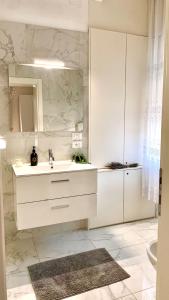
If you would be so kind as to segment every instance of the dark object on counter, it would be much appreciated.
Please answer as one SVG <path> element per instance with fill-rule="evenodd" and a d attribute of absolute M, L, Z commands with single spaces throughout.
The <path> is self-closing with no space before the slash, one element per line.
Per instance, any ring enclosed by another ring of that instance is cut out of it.
<path fill-rule="evenodd" d="M 32 152 L 30 156 L 30 160 L 31 166 L 37 166 L 38 162 L 38 154 L 36 152 L 36 148 L 34 145 L 33 148 Z"/>
<path fill-rule="evenodd" d="M 110 162 L 112 163 L 108 163 L 105 167 L 112 169 L 119 169 L 134 168 L 139 166 L 139 165 L 138 163 L 124 164 L 117 162 Z"/>
<path fill-rule="evenodd" d="M 112 163 L 108 163 L 106 166 L 107 168 L 114 169 L 120 169 L 127 168 L 127 165 L 122 164 L 118 162 L 110 162 Z"/>
<path fill-rule="evenodd" d="M 130 163 L 132 164 L 128 164 L 127 167 L 132 168 L 138 167 L 140 165 L 137 163 Z"/>
<path fill-rule="evenodd" d="M 83 164 L 88 163 L 88 162 L 84 154 L 82 153 L 76 153 L 72 155 L 72 161 L 74 161 L 74 162 Z"/>

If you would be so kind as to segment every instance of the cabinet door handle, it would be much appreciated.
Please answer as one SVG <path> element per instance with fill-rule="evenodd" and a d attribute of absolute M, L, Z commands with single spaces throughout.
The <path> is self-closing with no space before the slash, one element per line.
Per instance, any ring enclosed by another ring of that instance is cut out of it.
<path fill-rule="evenodd" d="M 162 198 L 162 168 L 160 168 L 159 175 L 159 196 L 158 211 L 158 216 L 161 216 L 161 212 Z"/>
<path fill-rule="evenodd" d="M 51 183 L 56 183 L 69 182 L 69 179 L 63 179 L 59 180 L 52 180 Z"/>
<path fill-rule="evenodd" d="M 61 209 L 68 208 L 71 206 L 67 204 L 68 205 L 60 205 L 51 207 L 52 211 L 53 210 Z"/>

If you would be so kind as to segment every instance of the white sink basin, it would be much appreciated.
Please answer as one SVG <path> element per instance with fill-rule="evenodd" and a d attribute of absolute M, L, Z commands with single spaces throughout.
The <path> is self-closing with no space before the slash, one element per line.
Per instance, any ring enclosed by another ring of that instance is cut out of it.
<path fill-rule="evenodd" d="M 35 167 L 27 166 L 30 167 L 34 170 L 35 170 L 35 168 L 40 172 L 48 172 L 48 171 L 50 172 L 56 170 L 62 170 L 62 171 L 70 169 L 74 167 L 75 163 L 71 161 L 61 161 L 57 162 L 53 162 L 53 168 L 51 168 L 51 164 L 50 166 L 48 162 L 37 164 L 39 165 Z"/>
<path fill-rule="evenodd" d="M 157 261 L 157 241 L 152 241 L 147 248 L 147 253 L 150 261 L 154 268 L 156 269 Z"/>
<path fill-rule="evenodd" d="M 64 172 L 70 172 L 84 170 L 88 170 L 95 169 L 97 168 L 90 164 L 78 164 L 69 160 L 65 161 L 59 161 L 53 162 L 53 167 L 52 169 L 48 162 L 42 162 L 40 163 L 36 166 L 30 166 L 30 164 L 24 164 L 21 166 L 13 165 L 13 169 L 16 176 L 24 176 L 35 175 L 48 174 Z"/>

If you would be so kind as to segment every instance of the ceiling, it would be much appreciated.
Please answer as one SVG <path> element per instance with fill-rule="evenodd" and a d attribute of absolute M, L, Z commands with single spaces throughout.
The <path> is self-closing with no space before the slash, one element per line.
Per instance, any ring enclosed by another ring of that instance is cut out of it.
<path fill-rule="evenodd" d="M 0 0 L 0 20 L 12 21 L 25 23 L 30 24 L 34 24 L 51 27 L 68 29 L 73 30 L 83 31 L 87 31 L 88 25 L 88 0 Z"/>

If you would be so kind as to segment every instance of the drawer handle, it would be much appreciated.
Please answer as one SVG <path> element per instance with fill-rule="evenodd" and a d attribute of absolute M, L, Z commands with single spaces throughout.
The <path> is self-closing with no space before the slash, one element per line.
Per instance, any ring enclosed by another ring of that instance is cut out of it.
<path fill-rule="evenodd" d="M 61 209 L 67 208 L 71 206 L 69 205 L 57 205 L 59 206 L 55 206 L 51 207 L 52 210 Z"/>
<path fill-rule="evenodd" d="M 61 180 L 52 180 L 51 183 L 58 183 L 65 182 L 69 182 L 69 179 L 63 179 Z"/>

